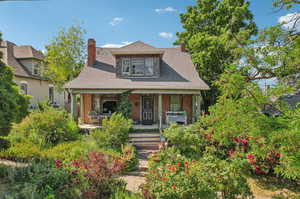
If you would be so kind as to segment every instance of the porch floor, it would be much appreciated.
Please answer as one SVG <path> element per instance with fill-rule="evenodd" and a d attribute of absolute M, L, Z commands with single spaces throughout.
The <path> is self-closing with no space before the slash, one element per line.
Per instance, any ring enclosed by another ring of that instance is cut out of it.
<path fill-rule="evenodd" d="M 133 125 L 133 129 L 138 130 L 142 130 L 140 129 L 147 130 L 157 130 L 159 128 L 158 125 L 159 124 L 145 125 L 139 124 L 137 125 Z M 79 128 L 83 129 L 87 129 L 91 130 L 94 129 L 101 128 L 103 127 L 95 124 L 79 124 Z M 169 126 L 170 125 L 164 124 L 163 124 L 162 128 L 168 128 Z"/>

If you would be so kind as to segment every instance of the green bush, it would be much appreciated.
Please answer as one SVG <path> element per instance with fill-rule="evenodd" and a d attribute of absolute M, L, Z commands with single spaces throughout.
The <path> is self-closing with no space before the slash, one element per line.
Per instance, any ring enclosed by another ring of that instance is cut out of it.
<path fill-rule="evenodd" d="M 107 118 L 103 120 L 102 125 L 102 129 L 98 129 L 92 132 L 92 135 L 96 141 L 100 148 L 112 148 L 116 150 L 121 150 L 122 145 L 124 145 L 128 142 L 129 138 L 129 132 L 132 127 L 132 120 L 130 119 L 126 119 L 123 115 L 118 113 L 114 113 L 110 118 Z"/>
<path fill-rule="evenodd" d="M 132 193 L 128 191 L 122 190 L 119 190 L 115 191 L 113 195 L 109 198 L 112 199 L 143 199 L 142 196 L 141 196 L 138 194 Z"/>
<path fill-rule="evenodd" d="M 168 199 L 197 198 L 213 199 L 218 198 L 222 199 L 247 198 L 252 195 L 245 176 L 240 168 L 243 168 L 243 162 L 239 161 L 229 162 L 225 160 L 221 160 L 212 156 L 206 155 L 198 161 L 192 160 L 188 160 L 182 161 L 182 157 L 178 157 L 176 163 L 174 160 L 177 158 L 176 154 L 172 161 L 161 164 L 150 164 L 149 173 L 147 176 L 147 183 L 142 188 L 145 198 Z"/>
<path fill-rule="evenodd" d="M 77 140 L 79 136 L 78 132 L 79 130 L 75 122 L 69 119 L 68 115 L 65 111 L 59 110 L 52 108 L 48 108 L 41 112 L 37 111 L 32 113 L 28 116 L 19 124 L 14 125 L 12 130 L 8 137 L 12 144 L 27 141 L 31 142 L 43 148 L 51 147 L 60 143 L 70 141 Z"/>
<path fill-rule="evenodd" d="M 39 159 L 41 154 L 41 149 L 36 145 L 32 143 L 28 142 L 20 142 L 22 143 L 17 143 L 12 146 L 6 150 L 2 151 L 0 151 L 0 158 L 9 159 L 9 160 L 26 161 L 33 159 Z"/>
<path fill-rule="evenodd" d="M 7 138 L 1 138 L 0 136 L 0 151 L 8 149 L 10 147 L 10 143 L 9 140 L 5 139 Z"/>
<path fill-rule="evenodd" d="M 7 167 L 6 169 L 2 168 L 2 174 L 5 178 L 6 182 L 10 185 L 6 193 L 1 193 L 5 196 L 2 198 L 11 198 L 36 199 L 45 198 L 49 199 L 62 198 L 67 199 L 80 198 L 82 194 L 86 189 L 87 184 L 85 183 L 84 179 L 66 169 L 62 168 L 55 168 L 53 163 L 49 162 L 41 163 L 35 163 L 33 162 L 30 166 L 22 168 L 11 168 Z"/>
<path fill-rule="evenodd" d="M 121 158 L 124 162 L 125 164 L 124 171 L 126 171 L 127 172 L 136 170 L 138 165 L 139 161 L 137 157 L 137 153 L 135 147 L 129 144 L 128 145 L 122 146 L 122 151 Z"/>

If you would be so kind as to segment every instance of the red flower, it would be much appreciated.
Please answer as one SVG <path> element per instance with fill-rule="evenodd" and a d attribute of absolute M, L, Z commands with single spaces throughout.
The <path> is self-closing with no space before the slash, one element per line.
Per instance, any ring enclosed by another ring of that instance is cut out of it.
<path fill-rule="evenodd" d="M 175 171 L 177 169 L 173 167 L 171 167 L 170 166 L 169 171 Z"/>
<path fill-rule="evenodd" d="M 181 165 L 181 163 L 178 163 L 177 166 L 180 167 Z"/>
<path fill-rule="evenodd" d="M 254 155 L 250 154 L 248 154 L 247 157 L 247 159 L 254 159 L 255 158 Z"/>
<path fill-rule="evenodd" d="M 62 161 L 60 160 L 56 160 L 55 163 L 55 168 L 61 168 L 62 166 Z"/>
<path fill-rule="evenodd" d="M 173 187 L 171 188 L 176 189 L 177 188 L 175 184 L 171 186 Z"/>
<path fill-rule="evenodd" d="M 189 163 L 187 161 L 183 163 L 185 164 L 183 165 L 188 166 Z"/>

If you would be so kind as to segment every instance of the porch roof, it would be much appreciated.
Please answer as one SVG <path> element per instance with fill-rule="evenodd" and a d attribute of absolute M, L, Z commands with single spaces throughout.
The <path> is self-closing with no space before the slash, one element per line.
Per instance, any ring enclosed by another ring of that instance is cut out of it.
<path fill-rule="evenodd" d="M 115 49 L 105 48 L 97 48 L 97 55 L 96 62 L 93 67 L 86 66 L 77 78 L 66 85 L 65 88 L 72 89 L 113 89 L 130 90 L 128 89 L 138 90 L 136 89 L 157 90 L 209 90 L 208 86 L 199 76 L 189 54 L 185 52 L 182 52 L 180 48 L 156 48 L 164 52 L 161 63 L 160 72 L 160 78 L 130 78 L 126 79 L 117 77 L 115 70 L 115 59 L 112 53 Z"/>

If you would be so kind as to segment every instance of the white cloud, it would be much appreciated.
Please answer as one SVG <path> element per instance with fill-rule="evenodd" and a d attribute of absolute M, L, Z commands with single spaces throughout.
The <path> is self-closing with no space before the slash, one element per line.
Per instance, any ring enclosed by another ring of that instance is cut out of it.
<path fill-rule="evenodd" d="M 170 39 L 173 38 L 173 34 L 168 32 L 161 32 L 160 31 L 159 36 L 166 39 Z"/>
<path fill-rule="evenodd" d="M 279 17 L 278 22 L 285 28 L 290 30 L 294 28 L 298 30 L 300 30 L 300 13 L 291 13 L 289 14 L 288 14 L 284 16 Z"/>
<path fill-rule="evenodd" d="M 121 44 L 115 44 L 109 43 L 101 46 L 101 47 L 108 48 L 119 48 L 130 44 L 133 42 L 124 41 L 126 42 L 121 42 Z"/>
<path fill-rule="evenodd" d="M 169 12 L 177 12 L 177 9 L 170 7 L 166 7 L 168 8 L 158 8 L 154 10 L 154 11 L 158 13 Z"/>
<path fill-rule="evenodd" d="M 116 17 L 112 19 L 110 23 L 111 26 L 115 26 L 119 24 L 124 21 L 124 18 L 120 17 Z"/>

